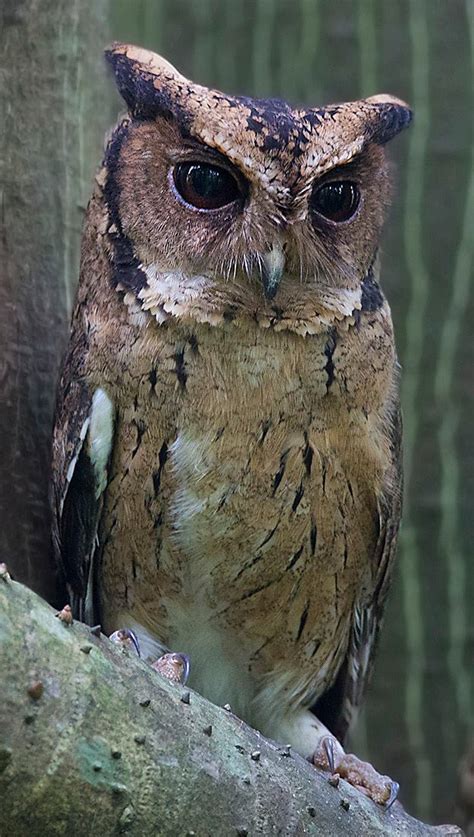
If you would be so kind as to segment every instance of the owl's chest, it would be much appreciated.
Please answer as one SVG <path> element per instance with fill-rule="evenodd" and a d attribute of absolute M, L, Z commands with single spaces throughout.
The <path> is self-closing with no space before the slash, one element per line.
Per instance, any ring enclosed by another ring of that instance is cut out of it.
<path fill-rule="evenodd" d="M 361 374 L 360 365 L 371 353 L 359 351 L 355 366 L 353 347 L 333 334 L 308 339 L 261 329 L 221 330 L 204 327 L 167 333 L 159 347 L 149 341 L 136 345 L 120 375 L 118 419 L 113 459 L 100 536 L 106 541 L 102 566 L 104 595 L 113 610 L 138 611 L 169 639 L 174 626 L 185 624 L 194 633 L 192 612 L 228 626 L 255 625 L 255 636 L 268 637 L 278 601 L 286 631 L 296 633 L 310 593 L 315 608 L 306 620 L 314 644 L 314 619 L 325 621 L 329 631 L 337 616 L 334 589 L 346 604 L 354 599 L 354 590 L 366 569 L 360 563 L 374 545 L 376 497 L 387 461 L 388 446 L 378 418 L 380 406 L 388 391 L 393 370 L 389 361 L 378 375 Z"/>

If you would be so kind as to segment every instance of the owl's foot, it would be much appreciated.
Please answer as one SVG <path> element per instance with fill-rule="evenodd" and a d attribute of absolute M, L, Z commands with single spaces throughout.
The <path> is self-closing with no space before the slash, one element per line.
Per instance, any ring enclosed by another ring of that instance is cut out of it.
<path fill-rule="evenodd" d="M 115 631 L 109 636 L 109 640 L 120 647 L 123 651 L 130 652 L 140 657 L 141 655 L 139 643 L 138 639 L 134 631 L 127 629 L 120 629 Z"/>
<path fill-rule="evenodd" d="M 169 652 L 164 654 L 150 664 L 152 668 L 171 682 L 178 683 L 185 686 L 189 676 L 190 668 L 190 663 L 189 658 L 186 654 L 177 652 Z M 136 633 L 132 630 L 127 628 L 114 631 L 109 637 L 109 640 L 120 647 L 122 651 L 141 657 L 140 643 Z"/>
<path fill-rule="evenodd" d="M 153 669 L 172 682 L 185 685 L 188 679 L 190 670 L 190 663 L 188 655 L 181 653 L 171 652 L 163 655 L 151 664 Z"/>
<path fill-rule="evenodd" d="M 321 740 L 313 756 L 313 762 L 317 767 L 331 772 L 332 776 L 343 778 L 374 801 L 388 809 L 398 797 L 399 785 L 387 776 L 378 773 L 370 763 L 362 761 L 354 755 L 345 753 L 338 741 L 333 736 L 325 736 Z"/>

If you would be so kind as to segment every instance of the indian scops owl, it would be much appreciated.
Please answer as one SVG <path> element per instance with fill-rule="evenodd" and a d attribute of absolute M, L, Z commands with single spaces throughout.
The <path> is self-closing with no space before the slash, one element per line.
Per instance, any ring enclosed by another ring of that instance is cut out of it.
<path fill-rule="evenodd" d="M 386 95 L 313 109 L 292 109 L 286 102 L 231 96 L 191 83 L 158 55 L 132 46 L 116 44 L 106 53 L 129 111 L 113 130 L 89 206 L 83 238 L 81 274 L 70 343 L 60 384 L 54 439 L 53 507 L 56 545 L 76 616 L 111 631 L 133 628 L 147 657 L 163 647 L 190 655 L 191 685 L 215 703 L 230 703 L 234 712 L 264 733 L 308 755 L 319 745 L 323 722 L 342 742 L 367 681 L 392 569 L 400 512 L 400 430 L 397 363 L 390 312 L 377 280 L 377 248 L 390 187 L 383 145 L 410 122 L 410 109 L 401 101 Z"/>

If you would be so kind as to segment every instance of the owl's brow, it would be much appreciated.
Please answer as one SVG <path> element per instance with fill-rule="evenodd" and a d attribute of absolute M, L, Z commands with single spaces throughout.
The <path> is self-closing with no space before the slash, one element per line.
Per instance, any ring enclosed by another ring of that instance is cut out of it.
<path fill-rule="evenodd" d="M 326 169 L 322 172 L 316 171 L 313 181 L 332 179 L 339 176 L 346 178 L 348 176 L 356 176 L 360 175 L 362 170 L 368 166 L 373 169 L 374 165 L 367 153 L 366 147 L 346 162 L 342 163 L 336 163 L 333 167 Z"/>
<path fill-rule="evenodd" d="M 189 160 L 199 158 L 215 163 L 233 168 L 234 164 L 223 154 L 218 150 L 197 139 L 191 138 L 187 138 L 185 144 L 176 145 L 175 147 L 171 146 L 168 150 L 168 154 L 171 161 L 178 162 L 184 160 Z"/>

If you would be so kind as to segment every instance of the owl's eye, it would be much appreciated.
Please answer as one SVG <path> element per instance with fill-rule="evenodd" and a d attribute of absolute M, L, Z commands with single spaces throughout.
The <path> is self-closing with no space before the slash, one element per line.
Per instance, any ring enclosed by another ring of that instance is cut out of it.
<path fill-rule="evenodd" d="M 349 181 L 334 181 L 322 185 L 314 190 L 311 199 L 311 206 L 313 210 L 325 218 L 334 222 L 339 223 L 349 220 L 355 213 L 359 204 L 360 194 L 356 184 Z"/>
<path fill-rule="evenodd" d="M 237 180 L 226 170 L 217 166 L 198 162 L 178 164 L 173 172 L 175 187 L 185 202 L 199 209 L 212 210 L 226 206 L 241 197 L 241 192 Z"/>

